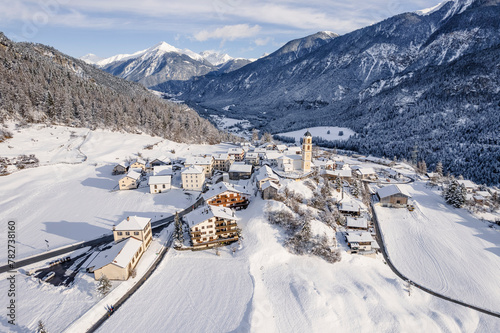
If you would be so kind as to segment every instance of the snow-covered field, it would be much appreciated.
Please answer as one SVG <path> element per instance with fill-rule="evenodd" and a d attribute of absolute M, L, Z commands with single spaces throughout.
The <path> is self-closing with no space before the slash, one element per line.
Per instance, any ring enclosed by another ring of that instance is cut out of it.
<path fill-rule="evenodd" d="M 263 217 L 265 202 L 257 198 L 247 210 L 238 212 L 244 237 L 241 248 L 233 256 L 229 247 L 223 248 L 219 257 L 213 250 L 201 252 L 181 252 L 171 251 L 151 278 L 100 328 L 98 332 L 123 332 L 133 327 L 141 327 L 142 332 L 322 332 L 328 331 L 349 332 L 491 332 L 500 330 L 500 321 L 496 319 L 434 297 L 414 289 L 410 297 L 405 286 L 380 259 L 372 259 L 344 253 L 342 262 L 331 265 L 316 257 L 291 255 L 282 245 L 281 231 L 266 222 Z"/>
<path fill-rule="evenodd" d="M 310 133 L 311 133 L 313 137 L 320 137 L 326 140 L 347 140 L 351 136 L 355 134 L 355 132 L 348 128 L 325 126 L 327 127 L 317 127 L 302 129 L 300 130 L 281 133 L 278 133 L 278 135 L 290 137 L 294 137 L 296 140 L 298 143 L 308 129 Z M 341 131 L 344 134 L 339 135 Z"/>
<path fill-rule="evenodd" d="M 500 289 L 497 284 L 500 273 L 500 231 L 488 227 L 488 223 L 476 219 L 464 209 L 457 209 L 447 205 L 437 192 L 426 188 L 422 182 L 417 182 L 411 185 L 402 185 L 412 196 L 416 209 L 412 213 L 405 209 L 376 208 L 387 250 L 392 261 L 401 273 L 410 279 L 436 292 L 495 312 L 500 309 Z"/>

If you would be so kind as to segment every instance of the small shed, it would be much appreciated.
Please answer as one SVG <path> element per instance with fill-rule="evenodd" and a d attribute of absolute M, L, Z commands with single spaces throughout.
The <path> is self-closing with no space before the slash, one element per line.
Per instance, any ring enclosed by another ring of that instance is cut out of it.
<path fill-rule="evenodd" d="M 274 199 L 277 194 L 279 189 L 279 185 L 275 183 L 268 180 L 261 186 L 262 194 L 262 198 L 265 200 L 270 200 Z"/>

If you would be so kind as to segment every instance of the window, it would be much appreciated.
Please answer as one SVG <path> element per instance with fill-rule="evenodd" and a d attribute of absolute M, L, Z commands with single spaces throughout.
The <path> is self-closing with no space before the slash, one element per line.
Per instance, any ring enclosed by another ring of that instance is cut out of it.
<path fill-rule="evenodd" d="M 125 231 L 125 235 L 129 236 L 130 234 L 131 233 L 127 231 L 126 233 Z"/>
<path fill-rule="evenodd" d="M 118 232 L 117 233 L 118 236 L 122 236 L 124 234 L 120 231 Z"/>
<path fill-rule="evenodd" d="M 201 229 L 205 229 L 205 226 L 202 226 Z"/>
<path fill-rule="evenodd" d="M 163 189 L 167 188 L 166 187 L 165 183 L 164 185 L 163 183 Z"/>
<path fill-rule="evenodd" d="M 134 234 L 135 235 L 139 235 L 139 232 L 135 231 Z"/>
<path fill-rule="evenodd" d="M 154 189 L 157 189 L 157 185 L 154 185 Z"/>

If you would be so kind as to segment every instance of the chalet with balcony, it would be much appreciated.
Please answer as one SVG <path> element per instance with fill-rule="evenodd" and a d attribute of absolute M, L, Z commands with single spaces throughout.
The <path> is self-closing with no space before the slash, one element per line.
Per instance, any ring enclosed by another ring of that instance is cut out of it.
<path fill-rule="evenodd" d="M 212 205 L 225 207 L 237 209 L 244 209 L 248 206 L 249 202 L 250 195 L 249 191 L 245 188 L 234 186 L 228 183 L 224 182 L 220 182 L 212 186 L 207 192 L 203 194 L 203 198 L 207 204 Z"/>
<path fill-rule="evenodd" d="M 185 215 L 184 219 L 189 227 L 192 242 L 194 248 L 210 247 L 213 246 L 226 243 L 230 243 L 238 240 L 237 219 L 234 212 L 231 208 L 208 205 L 199 208 Z"/>

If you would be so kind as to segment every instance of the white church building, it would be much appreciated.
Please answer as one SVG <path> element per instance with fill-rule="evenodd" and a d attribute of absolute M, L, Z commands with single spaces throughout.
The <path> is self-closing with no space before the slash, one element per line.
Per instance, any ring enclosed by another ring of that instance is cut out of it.
<path fill-rule="evenodd" d="M 308 130 L 304 135 L 302 145 L 302 151 L 301 155 L 295 154 L 287 154 L 280 156 L 277 160 L 277 167 L 285 172 L 303 171 L 301 172 L 306 173 L 311 172 L 312 161 L 312 135 Z"/>

